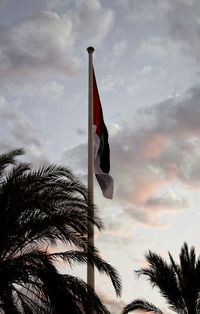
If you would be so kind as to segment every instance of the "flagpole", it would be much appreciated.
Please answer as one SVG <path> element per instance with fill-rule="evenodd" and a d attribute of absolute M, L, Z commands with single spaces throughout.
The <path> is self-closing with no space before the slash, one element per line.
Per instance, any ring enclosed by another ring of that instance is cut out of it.
<path fill-rule="evenodd" d="M 93 183 L 94 163 L 94 159 L 93 136 L 93 63 L 92 59 L 93 53 L 95 49 L 91 46 L 87 48 L 89 58 L 88 81 L 88 204 L 89 210 L 88 217 L 93 220 L 94 218 L 93 197 L 94 199 L 93 192 Z M 90 287 L 94 289 L 95 288 L 94 267 L 89 263 L 87 263 L 87 283 Z M 88 246 L 94 246 L 94 225 L 88 219 Z"/>

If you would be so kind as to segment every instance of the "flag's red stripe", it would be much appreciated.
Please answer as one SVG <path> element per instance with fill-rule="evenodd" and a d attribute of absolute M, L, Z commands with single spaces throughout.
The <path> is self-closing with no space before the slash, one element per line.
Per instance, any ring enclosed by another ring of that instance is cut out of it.
<path fill-rule="evenodd" d="M 101 106 L 98 92 L 97 88 L 96 81 L 94 73 L 94 69 L 93 72 L 93 124 L 97 126 L 96 132 L 100 138 L 101 135 Z"/>

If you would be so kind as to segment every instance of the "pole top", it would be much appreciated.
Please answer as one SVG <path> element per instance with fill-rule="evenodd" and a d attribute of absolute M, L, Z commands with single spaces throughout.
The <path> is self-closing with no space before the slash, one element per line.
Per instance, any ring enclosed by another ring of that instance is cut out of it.
<path fill-rule="evenodd" d="M 87 50 L 89 54 L 94 52 L 95 49 L 91 46 L 90 45 L 87 49 Z"/>

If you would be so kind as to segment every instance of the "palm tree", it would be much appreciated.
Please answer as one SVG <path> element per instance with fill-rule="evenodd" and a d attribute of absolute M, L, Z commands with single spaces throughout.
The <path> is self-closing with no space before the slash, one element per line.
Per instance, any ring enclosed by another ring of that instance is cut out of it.
<path fill-rule="evenodd" d="M 98 313 L 109 313 L 93 290 L 82 280 L 68 274 L 60 274 L 55 265 L 55 261 L 63 261 L 69 265 L 76 262 L 81 263 L 87 263 L 88 261 L 100 271 L 106 273 L 111 279 L 117 295 L 120 295 L 121 285 L 118 274 L 112 266 L 99 257 L 98 251 L 94 248 L 87 249 L 88 216 L 87 191 L 79 181 L 75 179 L 70 170 L 64 167 L 54 165 L 44 166 L 36 171 L 31 170 L 30 164 L 16 162 L 16 157 L 23 154 L 23 150 L 17 149 L 0 156 L 0 313 L 24 313 L 28 314 L 35 313 L 71 313 L 78 314 L 89 313 L 89 302 L 91 302 Z M 62 252 L 52 252 L 52 248 L 58 241 L 62 241 L 66 246 L 66 250 Z M 102 229 L 102 223 L 96 215 L 92 222 L 97 228 Z M 69 244 L 73 246 L 68 250 Z M 94 255 L 90 252 L 94 251 Z"/>
<path fill-rule="evenodd" d="M 179 257 L 180 261 L 179 265 L 176 263 L 170 253 L 169 254 L 170 263 L 168 263 L 159 255 L 150 251 L 145 256 L 149 266 L 145 268 L 142 268 L 136 272 L 139 276 L 142 275 L 146 276 L 153 287 L 158 287 L 162 295 L 166 300 L 169 305 L 169 308 L 176 313 L 187 314 L 195 314 L 200 313 L 200 257 L 196 258 L 195 250 L 194 246 L 189 249 L 187 243 L 183 243 Z M 145 312 L 163 313 L 162 310 L 158 308 L 151 303 L 140 299 L 136 299 L 124 308 L 123 313 L 124 314 L 137 310 L 141 310 Z"/>

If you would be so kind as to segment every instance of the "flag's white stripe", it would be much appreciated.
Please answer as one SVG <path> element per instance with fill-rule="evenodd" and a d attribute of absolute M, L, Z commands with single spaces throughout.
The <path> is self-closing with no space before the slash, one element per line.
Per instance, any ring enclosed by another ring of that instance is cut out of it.
<path fill-rule="evenodd" d="M 109 174 L 103 172 L 101 168 L 100 167 L 100 159 L 98 153 L 99 148 L 100 144 L 100 139 L 98 135 L 97 133 L 96 135 L 96 125 L 93 126 L 94 138 L 94 171 L 98 182 L 101 188 L 103 195 L 107 198 L 112 199 L 113 195 L 114 184 L 113 179 Z"/>

